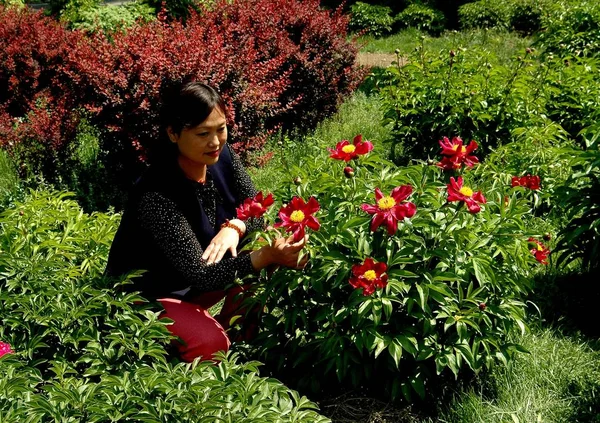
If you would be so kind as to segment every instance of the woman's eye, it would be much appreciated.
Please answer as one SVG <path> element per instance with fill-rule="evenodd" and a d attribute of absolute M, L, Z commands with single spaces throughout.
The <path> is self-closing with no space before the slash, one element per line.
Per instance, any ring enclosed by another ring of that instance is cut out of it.
<path fill-rule="evenodd" d="M 197 136 L 202 137 L 204 137 L 208 135 L 208 132 L 200 132 L 202 133 L 198 133 Z"/>
<path fill-rule="evenodd" d="M 220 133 L 223 133 L 226 129 L 226 127 L 222 127 L 218 129 L 219 134 Z"/>

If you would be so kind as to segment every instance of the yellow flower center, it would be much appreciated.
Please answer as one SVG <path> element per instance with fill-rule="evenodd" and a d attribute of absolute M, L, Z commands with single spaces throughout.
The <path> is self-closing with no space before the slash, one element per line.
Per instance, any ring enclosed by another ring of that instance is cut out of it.
<path fill-rule="evenodd" d="M 473 195 L 473 191 L 471 188 L 464 186 L 459 191 L 461 194 L 467 197 L 471 197 Z"/>
<path fill-rule="evenodd" d="M 355 151 L 356 147 L 354 145 L 350 145 L 350 144 L 343 147 L 342 146 L 342 151 L 345 153 L 353 153 Z"/>
<path fill-rule="evenodd" d="M 541 245 L 537 244 L 537 250 L 539 251 L 543 251 L 543 247 Z"/>
<path fill-rule="evenodd" d="M 369 281 L 371 281 L 375 280 L 377 276 L 375 271 L 373 270 L 367 270 L 363 275 L 363 277 Z"/>
<path fill-rule="evenodd" d="M 299 223 L 303 221 L 305 217 L 305 213 L 300 210 L 296 210 L 292 212 L 289 219 L 296 223 Z"/>
<path fill-rule="evenodd" d="M 466 151 L 466 146 L 462 146 L 461 149 L 461 153 L 465 153 Z"/>
<path fill-rule="evenodd" d="M 388 210 L 395 206 L 396 202 L 393 198 L 389 196 L 386 196 L 382 198 L 377 202 L 378 207 L 382 210 Z"/>
<path fill-rule="evenodd" d="M 459 146 L 458 144 L 454 144 L 453 146 L 452 144 L 452 149 L 453 151 L 457 151 L 457 150 Z"/>

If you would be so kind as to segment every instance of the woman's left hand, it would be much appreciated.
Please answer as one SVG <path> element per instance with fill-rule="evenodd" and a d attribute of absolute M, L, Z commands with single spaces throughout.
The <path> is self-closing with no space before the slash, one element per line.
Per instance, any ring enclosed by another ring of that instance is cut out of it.
<path fill-rule="evenodd" d="M 202 255 L 202 259 L 206 260 L 207 264 L 218 263 L 223 257 L 227 251 L 231 252 L 232 257 L 237 257 L 237 245 L 239 244 L 240 238 L 238 233 L 235 229 L 228 227 L 223 227 L 212 240 Z M 235 225 L 239 227 L 241 225 Z"/>

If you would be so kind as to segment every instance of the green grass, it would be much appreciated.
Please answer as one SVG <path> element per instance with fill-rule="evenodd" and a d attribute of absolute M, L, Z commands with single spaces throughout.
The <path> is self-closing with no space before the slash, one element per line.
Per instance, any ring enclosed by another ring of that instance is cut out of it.
<path fill-rule="evenodd" d="M 368 36 L 358 38 L 357 43 L 361 48 L 361 52 L 370 53 L 394 53 L 397 48 L 402 56 L 407 56 L 414 51 L 416 47 L 423 43 L 426 49 L 432 51 L 449 50 L 462 48 L 485 47 L 495 51 L 499 57 L 506 60 L 515 55 L 523 54 L 524 50 L 532 44 L 532 39 L 519 36 L 514 33 L 496 30 L 478 30 L 455 32 L 447 32 L 438 37 L 432 37 L 414 29 L 407 29 L 391 36 L 380 38 Z"/>
<path fill-rule="evenodd" d="M 355 135 L 362 134 L 364 139 L 371 140 L 377 149 L 385 149 L 383 142 L 390 137 L 390 131 L 382 125 L 383 111 L 378 97 L 367 95 L 358 90 L 343 104 L 335 115 L 320 124 L 311 134 L 300 139 L 293 139 L 274 137 L 267 142 L 264 152 L 272 150 L 275 154 L 272 160 L 265 166 L 261 168 L 253 168 L 249 170 L 257 189 L 271 192 L 284 183 L 289 183 L 296 175 L 287 170 L 309 154 L 308 145 L 317 143 L 324 148 L 333 147 L 340 141 L 344 139 L 352 140 Z"/>
<path fill-rule="evenodd" d="M 524 336 L 518 340 L 531 354 L 522 354 L 507 367 L 498 367 L 488 374 L 479 388 L 473 388 L 457 395 L 447 411 L 442 414 L 438 421 L 448 423 L 474 423 L 535 422 L 553 423 L 566 422 L 600 422 L 600 354 L 584 341 L 567 337 L 552 329 L 540 329 Z"/>

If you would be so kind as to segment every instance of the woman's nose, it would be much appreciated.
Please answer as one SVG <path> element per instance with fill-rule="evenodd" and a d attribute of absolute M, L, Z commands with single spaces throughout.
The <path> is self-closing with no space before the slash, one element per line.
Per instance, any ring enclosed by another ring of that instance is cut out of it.
<path fill-rule="evenodd" d="M 213 146 L 217 145 L 217 147 L 220 143 L 220 142 L 218 134 L 214 134 L 214 135 L 210 137 L 209 141 L 209 145 Z"/>

